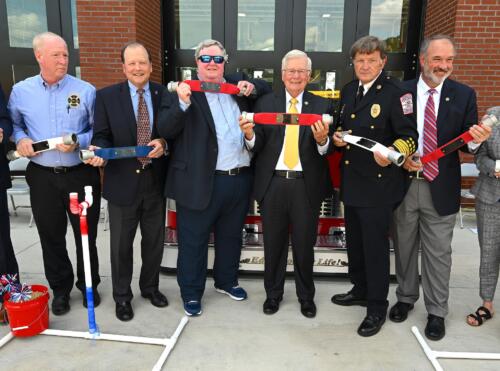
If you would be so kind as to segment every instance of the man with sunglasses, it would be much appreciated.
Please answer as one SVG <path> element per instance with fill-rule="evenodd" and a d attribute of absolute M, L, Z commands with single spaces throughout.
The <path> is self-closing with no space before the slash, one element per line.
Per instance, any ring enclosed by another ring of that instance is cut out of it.
<path fill-rule="evenodd" d="M 250 167 L 250 155 L 244 144 L 243 135 L 239 129 L 238 120 L 242 111 L 251 111 L 250 95 L 255 88 L 259 96 L 271 90 L 266 83 L 258 80 L 248 81 L 243 73 L 224 77 L 225 64 L 228 58 L 223 45 L 215 40 L 205 40 L 198 45 L 195 51 L 198 80 L 215 84 L 226 82 L 235 84 L 246 93 L 242 97 L 209 92 L 193 92 L 187 83 L 179 83 L 175 93 L 164 92 L 158 116 L 158 132 L 164 139 L 173 141 L 171 160 L 166 181 L 166 196 L 176 200 L 178 245 L 177 277 L 186 314 L 192 316 L 202 314 L 201 301 L 205 286 L 209 235 L 214 232 L 215 258 L 213 270 L 214 284 L 217 291 L 228 295 L 235 300 L 243 300 L 247 298 L 245 290 L 238 286 L 238 271 L 244 220 L 248 210 L 252 178 Z"/>

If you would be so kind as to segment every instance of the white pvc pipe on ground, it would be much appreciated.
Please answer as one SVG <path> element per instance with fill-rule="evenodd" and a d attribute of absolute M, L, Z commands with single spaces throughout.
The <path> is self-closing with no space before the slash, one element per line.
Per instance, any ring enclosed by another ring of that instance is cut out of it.
<path fill-rule="evenodd" d="M 161 370 L 171 351 L 174 347 L 181 333 L 188 322 L 188 316 L 183 316 L 175 331 L 170 338 L 152 338 L 132 336 L 108 334 L 92 334 L 88 332 L 46 329 L 39 335 L 44 335 L 66 337 L 87 339 L 94 340 L 102 340 L 124 342 L 157 345 L 166 347 L 153 367 L 153 371 L 157 371 Z M 14 338 L 13 332 L 10 332 L 0 340 L 0 348 Z"/>
<path fill-rule="evenodd" d="M 80 338 L 94 340 L 104 340 L 126 342 L 137 343 L 166 346 L 168 343 L 168 338 L 160 339 L 162 338 L 151 338 L 131 336 L 99 333 L 101 334 L 91 334 L 88 332 L 83 332 L 60 330 L 47 329 L 40 334 L 43 335 L 58 336 L 65 337 Z"/>
<path fill-rule="evenodd" d="M 500 360 L 500 353 L 490 353 L 468 352 L 460 352 L 438 351 L 433 351 L 436 357 L 437 358 L 460 359 L 473 359 L 496 360 Z"/>
<path fill-rule="evenodd" d="M 1 339 L 0 340 L 0 348 L 6 344 L 11 340 L 15 337 L 14 336 L 12 332 L 10 332 Z"/>
<path fill-rule="evenodd" d="M 436 371 L 442 371 L 443 369 L 436 358 L 459 359 L 471 359 L 494 360 L 500 360 L 500 353 L 490 353 L 468 352 L 459 352 L 439 351 L 435 351 L 431 350 L 427 343 L 420 333 L 416 326 L 412 326 L 412 331 L 416 337 L 422 348 L 427 357 L 432 364 Z"/>
<path fill-rule="evenodd" d="M 424 352 L 436 371 L 443 371 L 443 369 L 437 360 L 436 355 L 435 357 L 434 353 L 427 344 L 425 340 L 424 340 L 417 327 L 413 325 L 411 329 L 421 346 Z"/>
<path fill-rule="evenodd" d="M 177 341 L 178 337 L 184 328 L 188 321 L 188 317 L 184 316 L 181 320 L 176 330 L 172 336 L 168 339 L 169 343 L 161 354 L 159 359 L 152 369 L 154 371 L 160 371 L 168 356 L 170 352 L 174 347 Z"/>

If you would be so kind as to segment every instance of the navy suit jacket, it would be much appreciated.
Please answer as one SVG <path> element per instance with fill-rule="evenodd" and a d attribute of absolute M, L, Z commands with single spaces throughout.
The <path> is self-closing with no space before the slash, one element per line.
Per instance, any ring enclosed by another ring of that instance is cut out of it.
<path fill-rule="evenodd" d="M 166 196 L 175 200 L 178 204 L 190 209 L 201 210 L 205 209 L 211 200 L 218 152 L 218 147 L 215 124 L 204 92 L 193 92 L 191 98 L 191 105 L 184 112 L 180 107 L 178 95 L 165 90 L 158 115 L 158 133 L 167 140 L 173 140 L 172 155 L 170 160 L 166 184 Z M 251 98 L 233 96 L 241 111 L 251 111 Z M 254 84 L 259 95 L 269 92 L 270 88 L 264 80 L 249 80 Z M 241 80 L 248 80 L 242 72 L 225 77 L 226 81 L 234 84 Z"/>
<path fill-rule="evenodd" d="M 0 128 L 3 129 L 3 139 L 0 143 L 0 189 L 10 188 L 11 186 L 10 172 L 9 171 L 8 162 L 5 156 L 5 148 L 6 144 L 9 140 L 9 138 L 12 134 L 12 123 L 9 115 L 7 110 L 7 106 L 4 94 L 0 84 Z"/>
<path fill-rule="evenodd" d="M 403 141 L 413 154 L 418 142 L 418 133 L 414 114 L 403 111 L 400 98 L 410 92 L 402 88 L 399 81 L 382 72 L 367 93 L 358 104 L 354 103 L 360 80 L 354 80 L 342 88 L 340 95 L 340 109 L 337 121 L 338 128 L 344 131 L 351 130 L 353 135 L 368 138 L 387 146 L 395 145 L 399 140 Z M 340 148 L 343 153 L 341 165 L 341 199 L 346 206 L 361 207 L 378 207 L 397 204 L 403 199 L 405 192 L 405 172 L 394 164 L 382 167 L 377 164 L 371 152 L 351 144 Z"/>
<path fill-rule="evenodd" d="M 307 194 L 310 203 L 313 208 L 318 207 L 325 197 L 331 195 L 332 188 L 327 157 L 319 154 L 313 134 L 309 126 L 301 126 L 299 130 L 299 154 L 304 176 Z M 257 125 L 254 127 L 255 133 L 255 143 L 252 151 L 257 154 L 255 161 L 256 168 L 253 193 L 256 200 L 262 202 L 270 183 L 283 146 L 286 128 L 285 126 L 267 125 Z M 333 115 L 333 100 L 319 97 L 305 91 L 303 95 L 302 113 L 327 114 Z M 270 93 L 258 99 L 255 105 L 255 112 L 285 112 L 286 106 L 286 95 L 283 88 L 280 94 Z M 331 138 L 327 153 L 333 152 L 333 142 Z M 333 133 L 334 126 L 330 125 L 330 138 Z"/>
<path fill-rule="evenodd" d="M 137 146 L 137 125 L 132 103 L 128 82 L 124 81 L 97 91 L 94 116 L 94 132 L 92 140 L 92 144 L 103 148 Z M 136 158 L 109 160 L 104 169 L 103 197 L 113 204 L 121 206 L 131 205 L 137 195 L 139 182 L 138 171 L 140 164 Z M 154 121 L 151 139 L 160 138 L 156 126 L 158 108 L 164 87 L 153 82 L 149 82 L 153 106 L 153 113 Z M 166 171 L 166 158 L 164 156 L 152 160 L 153 169 L 163 190 Z"/>
<path fill-rule="evenodd" d="M 443 84 L 440 99 L 437 120 L 437 147 L 443 145 L 467 131 L 473 125 L 478 123 L 478 117 L 475 91 L 470 87 L 450 79 L 446 79 Z M 460 199 L 461 177 L 459 156 L 457 151 L 445 156 L 438 160 L 439 170 L 439 174 L 430 184 L 431 194 L 434 206 L 439 215 L 443 216 L 453 214 L 458 212 L 460 205 Z M 417 103 L 417 87 L 418 79 L 407 81 L 403 83 L 412 93 L 415 108 Z M 407 175 L 407 189 L 411 180 Z M 466 146 L 461 149 L 467 150 Z"/>

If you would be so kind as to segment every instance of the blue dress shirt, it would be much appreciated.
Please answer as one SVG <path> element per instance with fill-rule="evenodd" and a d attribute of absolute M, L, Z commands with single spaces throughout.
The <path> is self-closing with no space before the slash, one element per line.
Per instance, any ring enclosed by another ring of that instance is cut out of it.
<path fill-rule="evenodd" d="M 227 170 L 250 165 L 250 155 L 244 144 L 243 135 L 239 127 L 239 117 L 241 113 L 237 104 L 231 95 L 225 94 L 211 93 L 205 92 L 208 103 L 215 125 L 218 147 L 218 156 L 216 166 L 216 170 Z"/>
<path fill-rule="evenodd" d="M 25 138 L 31 138 L 34 142 L 59 137 L 72 133 L 76 134 L 81 148 L 87 148 L 92 137 L 93 117 L 95 98 L 95 88 L 90 84 L 68 74 L 56 84 L 48 85 L 39 74 L 14 85 L 9 99 L 8 108 L 13 122 L 14 138 L 16 143 Z M 78 150 L 67 154 L 56 150 L 52 150 L 38 154 L 30 159 L 34 162 L 43 166 L 53 167 L 60 166 L 74 166 L 81 163 L 78 156 Z"/>

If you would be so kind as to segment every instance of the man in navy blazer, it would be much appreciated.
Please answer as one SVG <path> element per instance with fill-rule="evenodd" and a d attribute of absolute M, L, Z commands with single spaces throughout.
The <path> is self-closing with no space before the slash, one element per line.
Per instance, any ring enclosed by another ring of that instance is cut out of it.
<path fill-rule="evenodd" d="M 0 84 L 0 275 L 7 274 L 18 274 L 18 265 L 16 260 L 10 235 L 10 226 L 7 196 L 6 190 L 11 187 L 11 182 L 8 162 L 5 156 L 5 146 L 8 141 L 13 129 L 11 120 L 7 111 L 5 98 Z M 3 323 L 4 313 L 3 306 L 0 310 L 0 323 Z M 0 303 L 4 302 L 0 295 Z"/>
<path fill-rule="evenodd" d="M 159 275 L 161 260 L 163 255 L 165 220 L 165 201 L 163 190 L 166 171 L 166 142 L 159 137 L 155 124 L 163 86 L 149 81 L 152 70 L 150 54 L 141 43 L 131 42 L 124 47 L 121 54 L 124 72 L 127 81 L 101 89 L 96 93 L 93 145 L 102 148 L 134 146 L 140 145 L 138 127 L 141 115 L 149 125 L 150 134 L 146 140 L 152 148 L 146 159 L 129 158 L 105 161 L 98 156 L 88 161 L 92 166 L 104 166 L 103 197 L 108 200 L 110 227 L 113 297 L 116 303 L 116 317 L 123 321 L 131 320 L 134 315 L 131 303 L 133 295 L 130 287 L 132 276 L 133 260 L 133 243 L 137 227 L 140 223 L 142 239 L 141 244 L 142 265 L 139 282 L 142 297 L 149 299 L 154 306 L 163 307 L 168 305 L 167 299 L 159 290 Z"/>
<path fill-rule="evenodd" d="M 245 88 L 245 96 L 240 96 L 205 92 L 192 92 L 188 84 L 180 83 L 175 93 L 165 92 L 162 98 L 158 121 L 158 131 L 163 138 L 173 141 L 172 153 L 166 183 L 166 196 L 176 201 L 177 221 L 177 232 L 179 244 L 177 267 L 177 276 L 186 315 L 201 315 L 201 300 L 205 286 L 209 235 L 213 230 L 215 239 L 214 283 L 217 291 L 228 295 L 235 300 L 244 300 L 247 296 L 245 290 L 238 286 L 238 272 L 244 219 L 248 211 L 252 178 L 250 167 L 250 155 L 244 144 L 243 136 L 237 123 L 241 112 L 251 110 L 249 96 L 255 86 L 259 95 L 271 90 L 264 81 L 245 82 L 245 75 L 240 73 L 232 77 L 224 76 L 224 66 L 228 57 L 222 44 L 215 40 L 205 40 L 199 44 L 195 51 L 198 80 L 216 84 L 224 82 L 236 83 L 240 89 Z"/>
<path fill-rule="evenodd" d="M 408 158 L 403 166 L 408 172 L 406 178 L 406 196 L 394 213 L 394 245 L 396 256 L 396 270 L 398 285 L 396 292 L 398 302 L 390 309 L 389 318 L 395 322 L 403 322 L 419 297 L 418 252 L 421 248 L 422 286 L 428 317 L 425 334 L 430 340 L 440 340 L 445 334 L 444 318 L 448 312 L 449 281 L 451 268 L 451 244 L 456 218 L 460 205 L 460 184 L 461 178 L 458 152 L 452 152 L 438 160 L 422 166 L 418 158 Z M 491 135 L 491 129 L 478 126 L 476 95 L 472 88 L 448 78 L 452 72 L 456 49 L 452 39 L 445 35 L 435 35 L 423 41 L 420 52 L 421 75 L 418 79 L 406 82 L 406 88 L 412 92 L 413 104 L 416 108 L 419 137 L 418 154 L 424 155 L 469 130 L 474 139 L 465 149 L 473 152 Z M 433 143 L 436 137 L 438 143 Z"/>
<path fill-rule="evenodd" d="M 255 125 L 242 119 L 239 124 L 245 135 L 246 144 L 256 155 L 255 177 L 253 193 L 260 206 L 263 221 L 265 262 L 264 281 L 266 300 L 263 305 L 264 314 L 275 314 L 279 309 L 279 304 L 283 297 L 286 268 L 289 248 L 289 233 L 291 237 L 297 297 L 300 303 L 301 313 L 309 319 L 316 316 L 316 306 L 314 302 L 315 288 L 313 278 L 314 251 L 321 203 L 325 197 L 331 194 L 332 188 L 326 155 L 333 151 L 333 141 L 329 139 L 329 131 L 333 135 L 333 125 L 319 121 L 310 127 L 300 126 Z M 254 112 L 281 112 L 296 113 L 333 114 L 333 105 L 331 100 L 322 98 L 305 91 L 310 79 L 312 65 L 311 60 L 304 51 L 292 50 L 285 55 L 282 61 L 282 80 L 285 87 L 278 93 L 269 93 L 257 100 Z"/>

